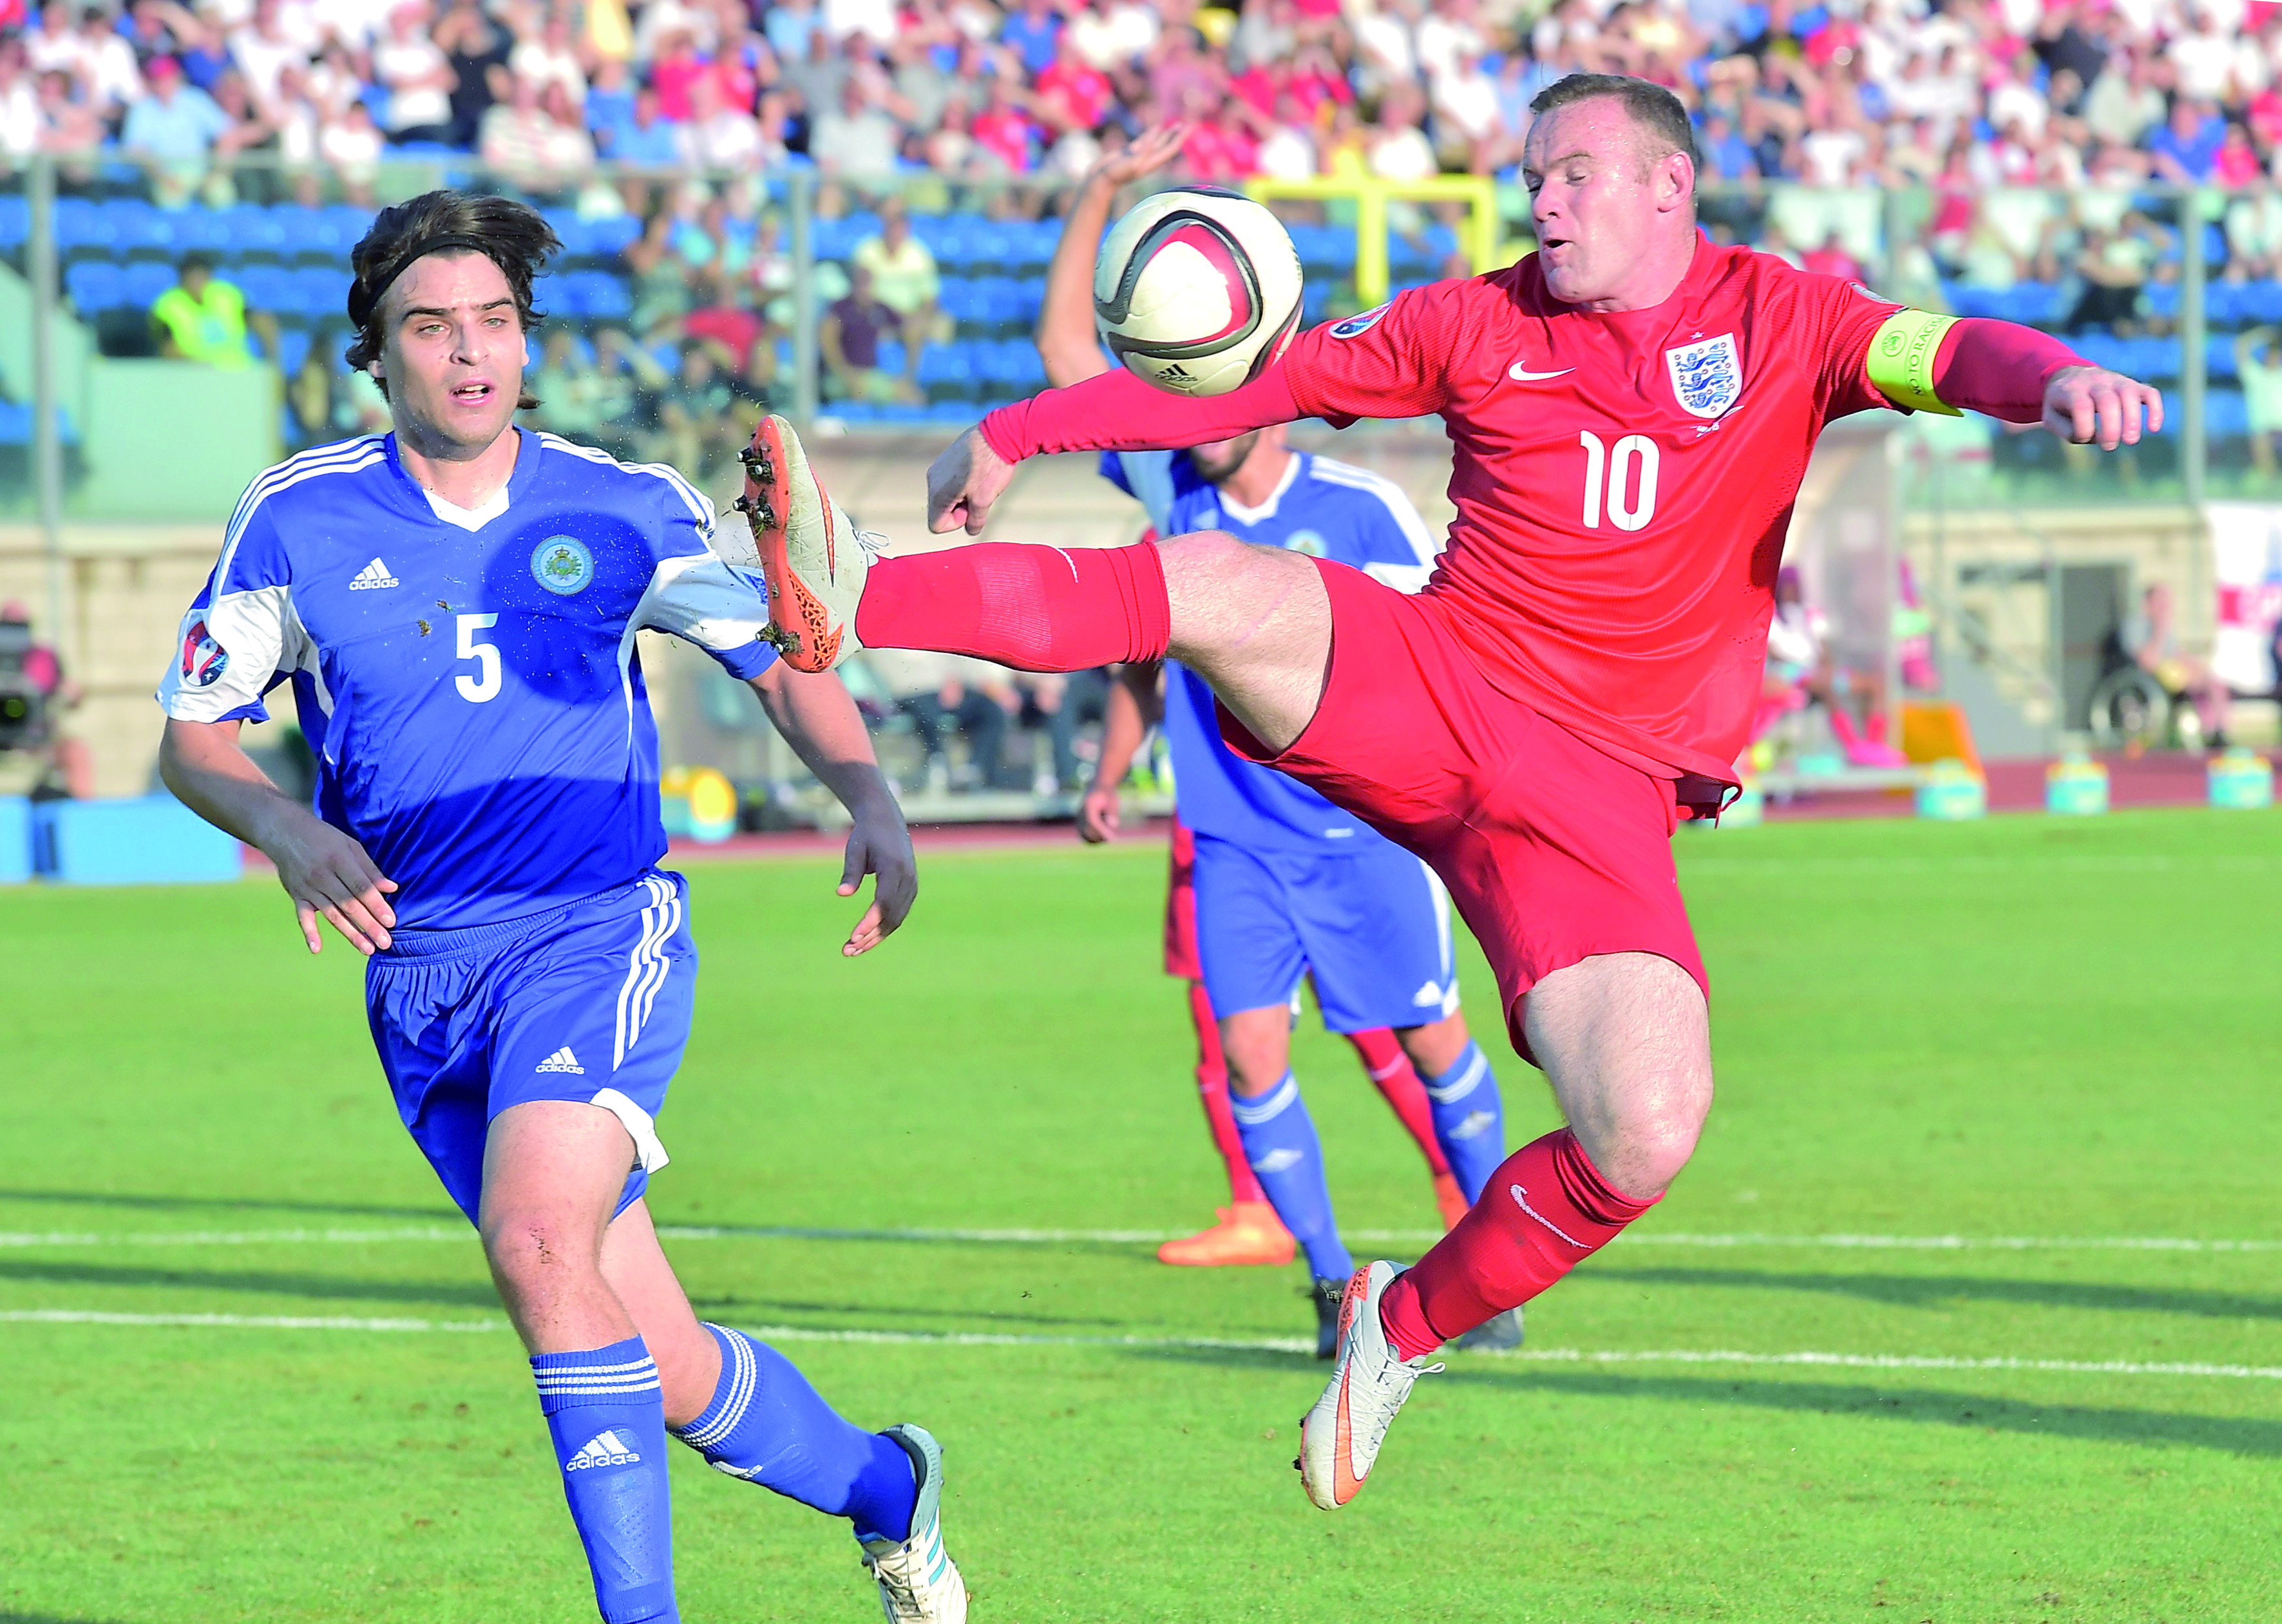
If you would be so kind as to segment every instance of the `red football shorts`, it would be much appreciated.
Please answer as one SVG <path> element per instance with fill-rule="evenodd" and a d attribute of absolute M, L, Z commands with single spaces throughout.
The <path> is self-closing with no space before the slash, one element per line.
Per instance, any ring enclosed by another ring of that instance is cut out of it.
<path fill-rule="evenodd" d="M 1194 844 L 1191 831 L 1176 817 L 1173 821 L 1170 846 L 1170 866 L 1164 930 L 1164 973 L 1191 982 L 1202 981 L 1203 974 L 1197 940 L 1194 877 Z"/>
<path fill-rule="evenodd" d="M 1515 1046 L 1525 1056 L 1522 1011 L 1530 987 L 1550 973 L 1595 955 L 1646 951 L 1673 960 L 1709 992 L 1706 976 L 1680 891 L 1670 842 L 1677 820 L 1673 784 L 1619 762 L 1487 683 L 1449 630 L 1432 600 L 1404 595 L 1345 565 L 1316 561 L 1330 595 L 1334 638 L 1325 691 L 1314 718 L 1288 751 L 1269 754 L 1222 708 L 1222 733 L 1238 754 L 1289 773 L 1417 854 L 1435 868 L 1484 949 L 1497 979 Z"/>

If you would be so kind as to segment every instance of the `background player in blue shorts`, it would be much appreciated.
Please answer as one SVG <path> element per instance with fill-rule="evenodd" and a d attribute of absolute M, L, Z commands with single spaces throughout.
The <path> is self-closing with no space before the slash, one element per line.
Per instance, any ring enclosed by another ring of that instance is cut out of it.
<path fill-rule="evenodd" d="M 1437 1138 L 1468 1203 L 1474 1201 L 1506 1154 L 1496 1078 L 1459 1013 L 1448 895 L 1426 865 L 1296 780 L 1238 759 L 1222 741 L 1210 690 L 1197 675 L 1167 662 L 1164 722 L 1182 816 L 1194 832 L 1197 932 L 1207 994 L 1219 1019 L 1237 1127 L 1253 1168 L 1281 1220 L 1304 1249 L 1316 1286 L 1319 1356 L 1336 1352 L 1339 1306 L 1353 1264 L 1335 1223 L 1317 1137 L 1289 1064 L 1291 1009 L 1302 976 L 1312 978 L 1327 1026 L 1340 1033 L 1393 1026 L 1426 1088 Z M 1187 451 L 1105 453 L 1103 475 L 1141 502 L 1160 537 L 1211 530 L 1347 563 L 1403 591 L 1417 592 L 1431 575 L 1436 550 L 1423 522 L 1398 486 L 1368 471 L 1285 446 L 1281 426 Z M 1107 370 L 1090 310 L 1094 254 L 1118 188 L 1168 163 L 1181 150 L 1185 126 L 1147 131 L 1129 150 L 1096 165 L 1071 207 L 1049 276 L 1037 340 L 1051 383 L 1060 388 Z M 1521 1340 L 1518 1317 L 1502 1316 L 1475 1332 L 1471 1346 L 1513 1346 Z"/>
<path fill-rule="evenodd" d="M 395 431 L 312 450 L 262 474 L 243 497 L 162 688 L 165 781 L 185 803 L 272 859 L 314 953 L 321 914 L 368 957 L 369 1023 L 403 1120 L 454 1200 L 477 1226 L 500 1294 L 524 1342 L 605 1620 L 676 1620 L 664 1440 L 669 1430 L 718 1469 L 850 1520 L 892 1620 L 963 1620 L 966 1591 L 940 1534 L 941 1448 L 916 1426 L 869 1433 L 841 1419 L 780 1354 L 737 1331 L 699 1322 L 657 1243 L 642 1193 L 666 1157 L 654 1124 L 688 1035 L 696 963 L 681 876 L 662 871 L 657 746 L 635 640 L 642 627 L 679 635 L 751 684 L 781 731 L 854 816 L 841 893 L 876 873 L 875 894 L 842 951 L 864 953 L 902 923 L 916 892 L 911 845 L 853 706 L 837 680 L 792 674 L 757 637 L 768 614 L 759 583 L 712 553 L 713 510 L 679 475 L 514 427 L 535 314 L 531 281 L 557 242 L 536 212 L 508 199 L 436 191 L 382 213 L 354 252 L 350 364 L 368 369 L 388 396 Z M 320 769 L 314 812 L 270 785 L 237 740 L 277 684 L 288 683 Z"/>

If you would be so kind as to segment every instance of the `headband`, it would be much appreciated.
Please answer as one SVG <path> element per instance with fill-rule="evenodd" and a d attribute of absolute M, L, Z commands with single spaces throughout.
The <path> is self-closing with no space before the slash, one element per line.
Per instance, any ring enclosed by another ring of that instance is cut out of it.
<path fill-rule="evenodd" d="M 470 234 L 444 234 L 418 238 L 401 248 L 384 263 L 384 274 L 373 276 L 369 293 L 364 292 L 365 280 L 361 277 L 353 282 L 345 302 L 350 321 L 361 331 L 365 329 L 386 291 L 415 260 L 435 252 L 460 250 L 481 252 L 507 272 L 508 268 L 488 240 Z"/>

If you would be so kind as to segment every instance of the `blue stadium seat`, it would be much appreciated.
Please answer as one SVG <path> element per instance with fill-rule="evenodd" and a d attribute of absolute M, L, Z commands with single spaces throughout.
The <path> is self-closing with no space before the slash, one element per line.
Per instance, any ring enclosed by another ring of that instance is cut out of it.
<path fill-rule="evenodd" d="M 215 252 L 224 252 L 233 246 L 231 222 L 223 212 L 198 206 L 181 211 L 174 222 L 174 233 L 177 247 L 184 251 L 195 249 Z"/>
<path fill-rule="evenodd" d="M 2205 429 L 2209 436 L 2231 437 L 2247 434 L 2249 428 L 2246 398 L 2239 390 L 2213 390 L 2206 395 Z"/>
<path fill-rule="evenodd" d="M 27 241 L 30 228 L 30 212 L 28 199 L 19 193 L 0 196 L 0 250 L 13 249 Z"/>
<path fill-rule="evenodd" d="M 2233 289 L 2232 321 L 2242 325 L 2260 325 L 2282 321 L 2282 282 L 2269 280 L 2240 284 Z"/>
<path fill-rule="evenodd" d="M 64 290 L 74 308 L 82 314 L 92 314 L 124 305 L 127 301 L 124 268 L 107 260 L 86 260 L 69 265 L 64 275 Z"/>
<path fill-rule="evenodd" d="M 970 344 L 955 342 L 950 344 L 932 345 L 922 353 L 918 376 L 920 383 L 931 390 L 971 388 L 975 379 L 975 363 Z"/>
<path fill-rule="evenodd" d="M 826 404 L 823 409 L 825 414 L 836 416 L 848 423 L 873 421 L 875 409 L 870 403 L 858 400 L 845 400 Z"/>
<path fill-rule="evenodd" d="M 0 445 L 23 446 L 31 444 L 34 431 L 34 409 L 29 404 L 0 400 Z M 79 444 L 78 429 L 68 410 L 58 407 L 58 423 L 59 440 L 66 446 Z"/>
<path fill-rule="evenodd" d="M 55 233 L 57 248 L 60 253 L 83 248 L 108 249 L 115 245 L 115 231 L 104 210 L 95 202 L 87 198 L 69 197 L 58 199 L 55 207 Z"/>
<path fill-rule="evenodd" d="M 347 294 L 353 279 L 345 267 L 304 267 L 293 274 L 301 313 L 318 319 L 338 316 L 345 320 Z"/>
<path fill-rule="evenodd" d="M 578 314 L 588 319 L 604 321 L 624 321 L 632 313 L 632 296 L 620 278 L 610 273 L 600 271 L 573 272 L 560 279 L 563 289 L 575 298 Z"/>
<path fill-rule="evenodd" d="M 2164 319 L 2177 317 L 2180 300 L 2180 290 L 2177 282 L 2150 282 L 2144 291 L 2143 306 L 2149 314 Z"/>
<path fill-rule="evenodd" d="M 947 275 L 942 279 L 939 293 L 940 308 L 953 321 L 961 323 L 980 322 L 987 319 L 987 304 L 977 291 L 975 284 L 964 277 Z"/>
<path fill-rule="evenodd" d="M 105 207 L 115 249 L 122 252 L 169 252 L 174 245 L 173 220 L 151 204 L 133 198 L 112 199 Z"/>
<path fill-rule="evenodd" d="M 904 347 L 898 340 L 883 340 L 879 346 L 877 364 L 880 370 L 893 375 L 900 375 L 904 370 L 906 360 Z"/>
<path fill-rule="evenodd" d="M 175 266 L 165 263 L 144 261 L 131 263 L 123 267 L 123 302 L 130 307 L 148 310 L 175 282 L 177 275 Z"/>
<path fill-rule="evenodd" d="M 281 315 L 299 314 L 299 290 L 295 275 L 277 266 L 252 263 L 233 267 L 229 274 L 252 309 Z"/>
<path fill-rule="evenodd" d="M 221 212 L 229 232 L 229 249 L 237 255 L 279 251 L 285 234 L 282 217 L 287 211 L 273 211 L 256 205 L 240 204 Z"/>
<path fill-rule="evenodd" d="M 616 255 L 638 240 L 641 233 L 642 222 L 639 217 L 628 214 L 610 217 L 591 222 L 589 228 L 593 252 L 601 255 Z"/>
<path fill-rule="evenodd" d="M 2207 376 L 2214 380 L 2232 380 L 2239 375 L 2238 358 L 2235 352 L 2235 335 L 2214 335 L 2207 340 L 2205 361 Z"/>

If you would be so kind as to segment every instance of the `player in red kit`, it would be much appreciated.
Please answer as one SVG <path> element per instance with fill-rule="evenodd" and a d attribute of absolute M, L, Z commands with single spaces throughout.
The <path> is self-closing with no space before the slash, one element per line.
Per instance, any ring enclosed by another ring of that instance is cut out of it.
<path fill-rule="evenodd" d="M 978 531 L 1019 459 L 1043 452 L 1188 444 L 1292 419 L 1440 414 L 1454 447 L 1452 537 L 1429 587 L 1408 598 L 1351 571 L 1210 533 L 1098 553 L 987 544 L 904 559 L 875 557 L 817 491 L 794 443 L 772 423 L 756 439 L 770 512 L 754 530 L 781 644 L 796 664 L 822 668 L 857 646 L 941 648 L 1050 670 L 1173 654 L 1213 684 L 1231 745 L 1308 784 L 1432 863 L 1491 959 L 1517 1048 L 1544 1071 L 1569 1125 L 1515 1152 L 1465 1218 L 1410 1270 L 1370 1263 L 1349 1283 L 1334 1376 L 1303 1423 L 1300 1468 L 1310 1499 L 1329 1510 L 1360 1490 L 1391 1422 L 1436 1345 L 1544 1290 L 1650 1208 L 1688 1160 L 1713 1096 L 1704 973 L 1678 887 L 1668 839 L 1679 817 L 1711 815 L 1730 792 L 1758 691 L 1778 563 L 1800 481 L 1822 425 L 1863 409 L 1976 410 L 2110 450 L 2162 427 L 2160 397 L 2028 328 L 1913 311 L 1748 249 L 1716 247 L 1695 226 L 1695 145 L 1684 108 L 1661 87 L 1620 76 L 1571 75 L 1539 95 L 1523 158 L 1540 248 L 1510 269 L 1405 292 L 1382 309 L 1306 332 L 1251 384 L 1213 400 L 1177 399 L 1117 373 L 995 412 L 940 457 L 929 474 L 931 524 Z"/>

